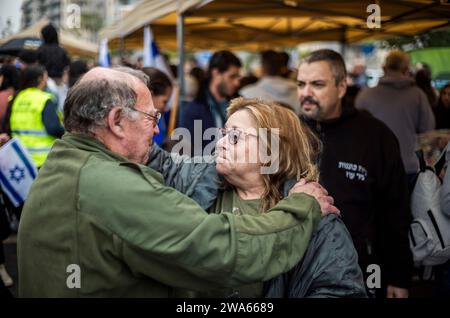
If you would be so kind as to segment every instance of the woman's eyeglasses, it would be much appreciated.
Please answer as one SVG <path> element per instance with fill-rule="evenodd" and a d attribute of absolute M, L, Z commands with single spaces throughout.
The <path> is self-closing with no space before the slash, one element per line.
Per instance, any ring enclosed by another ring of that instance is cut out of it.
<path fill-rule="evenodd" d="M 248 135 L 257 137 L 257 135 L 252 133 L 249 133 L 237 128 L 219 128 L 219 133 L 221 137 L 224 137 L 228 135 L 228 137 L 230 144 L 235 145 L 236 145 L 242 135 Z"/>

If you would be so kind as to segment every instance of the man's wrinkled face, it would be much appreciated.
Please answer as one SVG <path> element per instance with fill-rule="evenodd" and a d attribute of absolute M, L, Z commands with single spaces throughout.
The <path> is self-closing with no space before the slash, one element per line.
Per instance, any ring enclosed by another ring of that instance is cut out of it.
<path fill-rule="evenodd" d="M 129 160 L 137 163 L 146 164 L 149 158 L 149 153 L 151 149 L 152 142 L 154 134 L 159 134 L 159 129 L 156 123 L 156 120 L 144 114 L 135 111 L 133 115 L 135 120 L 124 120 L 124 128 L 126 136 L 126 143 L 129 155 Z M 154 114 L 156 110 L 153 103 L 151 94 L 150 92 L 144 83 L 138 82 L 135 86 L 135 91 L 137 94 L 137 101 L 134 107 L 136 109 L 147 113 Z"/>
<path fill-rule="evenodd" d="M 320 121 L 335 118 L 340 115 L 340 99 L 344 96 L 346 89 L 346 84 L 344 80 L 337 84 L 333 75 L 331 67 L 327 61 L 318 61 L 310 63 L 302 63 L 298 70 L 298 91 L 297 89 L 300 105 L 300 113 L 304 116 L 308 118 Z"/>
<path fill-rule="evenodd" d="M 223 96 L 228 98 L 233 97 L 236 93 L 240 85 L 241 76 L 240 75 L 240 68 L 236 66 L 232 65 L 224 72 L 216 74 L 219 78 L 218 85 L 218 90 L 219 94 Z"/>

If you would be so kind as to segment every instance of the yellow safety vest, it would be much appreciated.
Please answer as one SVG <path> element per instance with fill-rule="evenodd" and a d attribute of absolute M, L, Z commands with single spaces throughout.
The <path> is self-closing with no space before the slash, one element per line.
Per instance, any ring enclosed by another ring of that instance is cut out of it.
<path fill-rule="evenodd" d="M 28 88 L 18 93 L 13 103 L 11 112 L 10 125 L 13 138 L 17 136 L 30 153 L 37 167 L 41 167 L 45 160 L 56 138 L 48 134 L 42 121 L 42 115 L 45 105 L 48 100 L 53 98 L 52 94 L 44 92 L 37 88 Z"/>

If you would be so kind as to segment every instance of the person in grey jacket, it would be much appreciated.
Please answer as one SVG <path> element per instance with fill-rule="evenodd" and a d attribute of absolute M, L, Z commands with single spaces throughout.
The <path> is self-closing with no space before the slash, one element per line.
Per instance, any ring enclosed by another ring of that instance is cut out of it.
<path fill-rule="evenodd" d="M 380 80 L 378 86 L 361 91 L 356 98 L 355 103 L 356 108 L 367 111 L 387 125 L 397 137 L 400 145 L 401 154 L 405 169 L 410 181 L 412 181 L 419 170 L 419 163 L 415 153 L 417 149 L 417 134 L 423 133 L 435 128 L 435 119 L 427 98 L 423 91 L 416 85 L 413 79 L 408 76 L 410 61 L 409 56 L 405 53 L 394 49 L 387 57 L 383 68 L 385 75 Z"/>
<path fill-rule="evenodd" d="M 243 97 L 250 98 L 259 98 L 268 101 L 275 102 L 290 108 L 298 114 L 300 105 L 297 95 L 297 86 L 295 82 L 282 76 L 284 66 L 281 53 L 272 50 L 268 50 L 261 53 L 262 76 L 258 82 L 244 87 L 239 92 Z"/>
<path fill-rule="evenodd" d="M 305 254 L 304 260 L 289 271 L 272 280 L 260 285 L 263 293 L 256 296 L 275 297 L 366 297 L 366 292 L 361 271 L 358 265 L 357 254 L 345 225 L 337 215 L 330 214 L 322 218 L 313 234 Z M 189 158 L 166 152 L 155 146 L 151 150 L 149 166 L 162 174 L 167 185 L 171 186 L 191 197 L 201 206 L 212 213 L 217 212 L 219 206 L 226 210 L 236 210 L 235 202 L 239 203 L 239 199 L 228 200 L 230 193 L 224 190 L 222 181 L 218 171 L 223 173 L 224 169 L 219 160 L 215 162 L 213 158 Z M 281 132 L 280 154 L 283 150 L 285 156 L 292 155 L 292 151 L 300 157 L 290 158 L 302 164 L 315 161 L 317 153 L 311 150 L 320 148 L 320 143 L 298 119 L 294 113 L 288 109 L 254 100 L 239 99 L 232 102 L 228 110 L 229 117 L 226 127 L 235 127 L 236 122 L 242 123 L 242 115 L 238 121 L 236 115 L 244 109 L 249 112 L 256 111 L 270 113 L 279 122 L 284 122 L 288 128 Z M 292 187 L 297 186 L 295 178 L 290 178 L 285 175 L 281 177 L 281 195 L 286 197 Z M 255 286 L 243 286 L 242 290 L 232 292 L 222 293 L 223 296 L 241 296 L 248 297 L 255 294 Z M 219 157 L 223 156 L 220 149 L 227 139 L 232 140 L 234 128 L 228 128 L 221 139 L 217 142 Z M 304 170 L 306 175 L 316 175 L 316 166 L 313 164 Z M 237 146 L 244 137 L 241 133 L 235 141 Z M 284 162 L 290 159 L 282 158 L 279 162 Z M 291 143 L 290 147 L 286 147 L 283 143 Z M 229 122 L 233 117 L 234 123 Z M 291 147 L 300 144 L 303 146 Z"/>

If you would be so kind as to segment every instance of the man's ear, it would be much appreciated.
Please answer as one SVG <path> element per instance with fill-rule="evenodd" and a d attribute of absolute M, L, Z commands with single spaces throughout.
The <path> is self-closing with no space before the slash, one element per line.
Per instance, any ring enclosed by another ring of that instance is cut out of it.
<path fill-rule="evenodd" d="M 338 87 L 339 97 L 341 99 L 345 96 L 347 88 L 347 83 L 345 78 L 344 80 L 343 80 L 338 83 Z"/>
<path fill-rule="evenodd" d="M 123 123 L 123 112 L 121 107 L 113 107 L 113 109 L 108 113 L 107 120 L 107 126 L 111 132 L 115 135 L 120 138 L 124 138 Z"/>
<path fill-rule="evenodd" d="M 211 72 L 211 76 L 213 80 L 214 79 L 221 75 L 221 74 L 219 70 L 220 69 L 214 68 L 213 68 Z"/>

